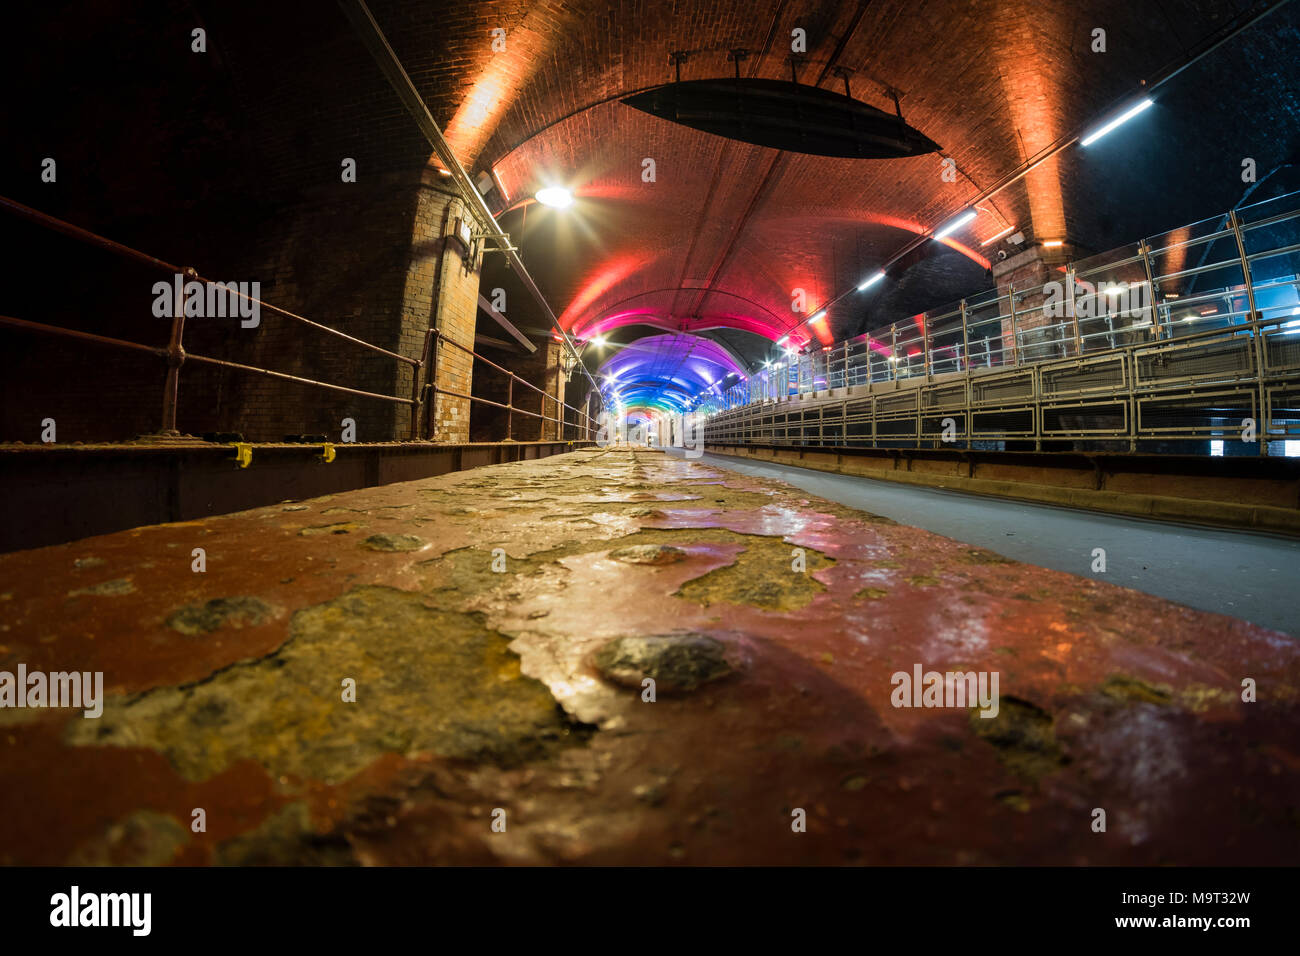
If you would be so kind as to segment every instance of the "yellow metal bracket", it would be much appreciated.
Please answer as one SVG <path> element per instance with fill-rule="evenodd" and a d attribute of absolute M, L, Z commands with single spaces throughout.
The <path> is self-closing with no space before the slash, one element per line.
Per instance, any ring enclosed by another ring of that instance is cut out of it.
<path fill-rule="evenodd" d="M 325 463 L 330 463 L 335 460 L 336 454 L 334 443 L 325 443 L 323 446 L 323 451 L 321 456 L 320 456 Z"/>
<path fill-rule="evenodd" d="M 253 453 L 252 445 L 248 443 L 233 443 L 232 447 L 235 449 L 235 460 L 240 468 L 247 468 L 252 459 Z"/>

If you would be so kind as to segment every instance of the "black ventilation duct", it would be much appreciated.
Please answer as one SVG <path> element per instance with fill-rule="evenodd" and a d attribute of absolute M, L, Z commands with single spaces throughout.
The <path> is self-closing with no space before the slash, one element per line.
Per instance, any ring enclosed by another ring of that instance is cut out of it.
<path fill-rule="evenodd" d="M 761 146 L 807 154 L 849 158 L 882 159 L 921 155 L 937 151 L 941 148 L 902 119 L 840 93 L 784 80 L 723 78 L 707 80 L 689 80 L 666 84 L 621 100 L 624 104 L 694 129 Z"/>

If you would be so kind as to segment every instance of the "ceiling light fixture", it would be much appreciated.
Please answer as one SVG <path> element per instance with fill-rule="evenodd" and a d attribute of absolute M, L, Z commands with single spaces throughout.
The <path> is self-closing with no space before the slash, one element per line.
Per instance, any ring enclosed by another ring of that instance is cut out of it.
<path fill-rule="evenodd" d="M 863 291 L 870 287 L 885 277 L 884 271 L 879 271 L 865 280 L 857 286 L 858 291 Z"/>
<path fill-rule="evenodd" d="M 535 196 L 538 202 L 551 207 L 561 209 L 569 207 L 574 201 L 573 195 L 569 190 L 562 187 L 547 187 L 538 191 Z"/>
<path fill-rule="evenodd" d="M 981 242 L 981 247 L 986 246 L 1011 233 L 1016 227 L 1012 225 L 998 233 Z"/>
<path fill-rule="evenodd" d="M 1081 140 L 1080 145 L 1085 147 L 1098 140 L 1109 132 L 1153 105 L 1153 100 L 1146 98 L 1115 119 L 1107 123 L 1093 133 Z"/>
<path fill-rule="evenodd" d="M 975 218 L 977 214 L 975 210 L 970 210 L 960 215 L 939 231 L 934 234 L 933 239 L 938 240 L 947 236 Z"/>

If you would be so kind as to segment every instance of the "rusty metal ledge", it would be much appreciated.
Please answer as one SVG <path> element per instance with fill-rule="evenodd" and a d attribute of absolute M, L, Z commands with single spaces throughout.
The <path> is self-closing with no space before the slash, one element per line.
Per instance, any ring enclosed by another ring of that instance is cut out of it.
<path fill-rule="evenodd" d="M 422 478 L 488 465 L 542 458 L 588 446 L 590 442 L 561 441 L 446 444 L 415 442 L 324 444 L 254 443 L 243 446 L 196 441 L 162 444 L 0 445 L 0 489 L 5 511 L 0 527 L 0 552 L 40 547 L 144 525 L 194 519 L 244 510 L 290 499 L 299 499 Z M 252 453 L 243 467 L 239 462 L 239 448 Z"/>
<path fill-rule="evenodd" d="M 120 533 L 0 557 L 0 671 L 97 675 L 93 714 L 50 699 L 0 713 L 0 865 L 802 866 L 1290 866 L 1300 857 L 1300 644 L 1280 633 L 1080 575 L 1039 568 L 782 485 L 660 453 L 622 447 L 596 449 Z"/>

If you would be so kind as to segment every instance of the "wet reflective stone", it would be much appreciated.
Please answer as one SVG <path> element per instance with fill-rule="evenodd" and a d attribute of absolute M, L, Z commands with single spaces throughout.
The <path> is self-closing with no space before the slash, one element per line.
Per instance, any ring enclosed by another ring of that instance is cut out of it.
<path fill-rule="evenodd" d="M 594 663 L 601 675 L 611 682 L 639 688 L 646 677 L 655 679 L 656 691 L 669 693 L 693 690 L 702 684 L 728 676 L 734 670 L 724 657 L 725 644 L 700 632 L 647 636 L 619 637 L 605 644 L 595 654 Z"/>
<path fill-rule="evenodd" d="M 610 552 L 610 558 L 627 563 L 647 565 L 662 565 L 674 563 L 683 560 L 686 556 L 686 552 L 682 549 L 667 545 L 639 545 L 614 550 Z"/>

